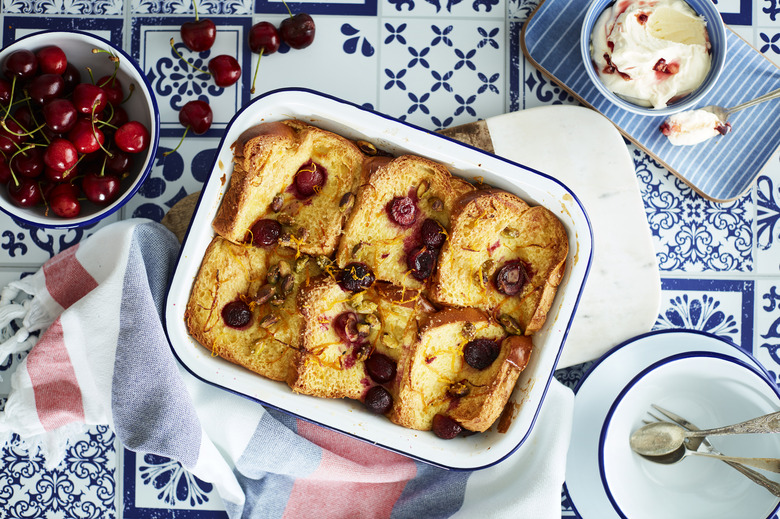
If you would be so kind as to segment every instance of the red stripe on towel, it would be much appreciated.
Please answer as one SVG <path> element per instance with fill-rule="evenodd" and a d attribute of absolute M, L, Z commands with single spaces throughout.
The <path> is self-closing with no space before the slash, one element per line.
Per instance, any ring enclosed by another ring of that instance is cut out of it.
<path fill-rule="evenodd" d="M 50 431 L 73 422 L 85 422 L 82 395 L 65 343 L 62 324 L 58 317 L 30 352 L 27 358 L 27 370 L 32 383 L 39 420 L 46 430 Z"/>
<path fill-rule="evenodd" d="M 284 517 L 289 518 L 326 518 L 367 517 L 378 518 L 389 517 L 407 482 L 416 476 L 416 464 L 409 458 L 353 438 L 304 421 L 298 421 L 297 432 L 323 449 L 319 467 L 307 477 L 296 480 L 290 494 Z"/>
<path fill-rule="evenodd" d="M 98 286 L 94 278 L 89 274 L 76 257 L 77 244 L 59 254 L 43 265 L 43 269 L 47 290 L 55 301 L 64 308 L 68 308 Z"/>

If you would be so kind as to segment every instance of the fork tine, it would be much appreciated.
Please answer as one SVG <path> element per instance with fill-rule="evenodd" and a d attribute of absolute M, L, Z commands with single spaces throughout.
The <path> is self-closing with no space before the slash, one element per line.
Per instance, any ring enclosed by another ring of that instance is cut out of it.
<path fill-rule="evenodd" d="M 681 426 L 690 430 L 694 431 L 701 430 L 694 425 L 678 415 L 677 415 L 654 404 L 651 404 L 651 408 L 652 407 L 661 413 L 666 416 L 671 420 Z"/>

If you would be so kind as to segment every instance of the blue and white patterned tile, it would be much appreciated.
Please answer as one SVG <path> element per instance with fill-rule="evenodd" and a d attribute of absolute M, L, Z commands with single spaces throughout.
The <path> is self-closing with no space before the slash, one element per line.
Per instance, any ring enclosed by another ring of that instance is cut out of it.
<path fill-rule="evenodd" d="M 179 27 L 182 23 L 191 19 L 180 17 L 133 17 L 132 22 L 132 55 L 139 63 L 150 83 L 158 102 L 162 137 L 179 137 L 185 132 L 178 119 L 179 109 L 190 100 L 199 99 L 206 100 L 211 105 L 214 117 L 211 129 L 203 135 L 219 137 L 233 116 L 244 104 L 249 97 L 242 92 L 249 92 L 250 53 L 246 44 L 247 32 L 252 23 L 249 17 L 211 17 L 218 28 L 218 36 L 211 50 L 198 53 L 187 50 L 181 42 Z M 235 56 L 242 68 L 242 76 L 238 83 L 226 88 L 216 86 L 207 68 L 209 59 L 221 54 Z M 171 45 L 173 39 L 176 52 Z"/>
<path fill-rule="evenodd" d="M 30 455 L 25 444 L 20 444 L 18 436 L 0 448 L 0 518 L 56 518 L 113 519 L 117 517 L 117 466 L 116 439 L 112 430 L 105 426 L 95 426 L 72 438 L 64 460 L 54 469 L 45 469 L 43 457 L 38 453 Z"/>
<path fill-rule="evenodd" d="M 248 80 L 251 85 L 258 59 L 260 63 L 255 84 L 255 96 L 280 88 L 293 87 L 310 88 L 364 106 L 376 108 L 378 103 L 379 77 L 378 64 L 381 42 L 377 19 L 362 17 L 341 17 L 319 16 L 316 22 L 318 35 L 328 35 L 315 40 L 315 44 L 303 49 L 292 49 L 283 44 L 276 53 L 259 58 L 258 54 L 251 54 L 251 66 L 246 72 Z M 254 17 L 254 22 L 264 20 L 279 24 L 285 15 Z"/>
<path fill-rule="evenodd" d="M 439 129 L 501 114 L 506 111 L 507 102 L 505 72 L 507 55 L 501 43 L 505 40 L 504 21 L 479 18 L 460 22 L 455 27 L 445 20 L 413 19 L 397 24 L 385 23 L 383 51 L 380 60 L 381 87 L 379 110 L 390 115 L 430 129 Z"/>
<path fill-rule="evenodd" d="M 216 1 L 204 0 L 130 0 L 130 7 L 132 15 L 145 15 L 162 14 L 179 15 L 188 14 L 194 17 L 195 11 L 194 5 L 197 1 L 197 10 L 199 17 L 214 15 L 251 15 L 253 11 L 254 0 L 220 0 Z"/>
<path fill-rule="evenodd" d="M 654 240 L 660 269 L 666 272 L 710 272 L 714 271 L 753 272 L 753 236 L 752 225 L 754 212 L 752 198 L 749 194 L 729 203 L 715 203 L 702 198 L 693 189 L 663 168 L 648 155 L 633 145 L 629 145 L 634 161 L 651 233 Z"/>
<path fill-rule="evenodd" d="M 3 12 L 8 13 L 43 15 L 71 15 L 75 16 L 96 15 L 106 16 L 113 15 L 123 15 L 123 0 L 73 0 L 69 1 L 53 0 L 5 0 L 3 4 Z"/>
<path fill-rule="evenodd" d="M 761 279 L 756 282 L 756 306 L 755 333 L 756 347 L 754 353 L 756 357 L 763 366 L 767 368 L 774 377 L 776 382 L 780 384 L 780 276 L 773 279 Z"/>
<path fill-rule="evenodd" d="M 382 14 L 387 17 L 398 15 L 411 18 L 419 17 L 456 18 L 465 18 L 481 17 L 486 15 L 503 20 L 506 14 L 506 5 L 505 0 L 383 0 L 381 4 Z"/>
<path fill-rule="evenodd" d="M 757 273 L 761 274 L 776 275 L 780 270 L 780 159 L 774 159 L 758 178 L 753 190 L 756 205 L 755 226 L 756 255 Z"/>
<path fill-rule="evenodd" d="M 196 478 L 178 463 L 162 456 L 136 453 L 125 449 L 122 456 L 123 488 L 124 496 L 122 508 L 122 517 L 126 519 L 223 519 L 227 517 L 222 502 L 213 485 Z"/>

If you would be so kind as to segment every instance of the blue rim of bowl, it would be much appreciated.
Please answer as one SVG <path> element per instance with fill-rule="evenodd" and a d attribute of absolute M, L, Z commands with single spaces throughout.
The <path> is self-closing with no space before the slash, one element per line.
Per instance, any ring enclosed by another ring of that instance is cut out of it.
<path fill-rule="evenodd" d="M 696 99 L 702 100 L 714 86 L 724 66 L 726 54 L 728 50 L 725 25 L 719 12 L 709 0 L 702 1 L 701 5 L 705 6 L 703 10 L 698 9 L 685 1 L 698 15 L 705 17 L 710 41 L 717 41 L 721 50 L 716 60 L 712 61 L 710 70 L 702 83 L 703 87 L 698 88 L 686 96 L 679 102 L 661 109 L 654 109 L 650 107 L 642 107 L 627 101 L 608 89 L 600 80 L 597 73 L 593 68 L 590 53 L 590 47 L 591 33 L 595 22 L 602 12 L 618 0 L 608 1 L 601 9 L 595 10 L 601 0 L 594 0 L 589 6 L 582 23 L 579 41 L 580 45 L 580 52 L 587 75 L 591 82 L 603 97 L 618 108 L 639 115 L 656 117 L 665 116 L 695 108 L 697 104 Z M 591 30 L 585 30 L 590 25 Z M 714 24 L 709 22 L 716 19 Z"/>
<path fill-rule="evenodd" d="M 101 37 L 83 31 L 67 30 L 48 30 L 40 31 L 23 36 L 16 40 L 12 45 L 17 45 L 32 37 L 39 37 L 44 34 L 57 34 L 66 33 L 77 34 L 106 46 L 119 54 L 137 71 L 149 94 L 152 106 L 152 124 L 154 128 L 154 137 L 151 141 L 148 149 L 149 157 L 149 162 L 146 168 L 139 175 L 138 179 L 131 188 L 127 191 L 111 206 L 90 219 L 75 223 L 47 223 L 31 221 L 0 206 L 0 210 L 5 213 L 13 219 L 38 228 L 57 229 L 70 229 L 90 226 L 114 213 L 126 204 L 136 193 L 151 173 L 159 144 L 160 132 L 160 114 L 156 98 L 151 85 L 147 79 L 145 74 L 136 61 L 122 49 Z"/>
<path fill-rule="evenodd" d="M 288 87 L 273 90 L 263 93 L 244 106 L 231 118 L 217 148 L 222 150 L 229 128 L 242 114 L 260 100 L 266 97 L 287 93 L 301 93 L 324 98 L 381 118 L 442 139 L 473 150 L 481 154 L 488 155 L 500 161 L 526 169 L 559 185 L 571 195 L 582 212 L 587 224 L 587 234 L 590 239 L 591 246 L 588 256 L 584 278 L 578 289 L 569 320 L 564 329 L 560 346 L 545 381 L 538 405 L 524 435 L 511 450 L 498 459 L 480 466 L 466 467 L 455 467 L 433 461 L 362 437 L 334 426 L 326 424 L 243 393 L 206 378 L 187 365 L 177 352 L 169 338 L 169 345 L 174 356 L 183 368 L 197 379 L 210 385 L 289 415 L 368 443 L 442 469 L 460 472 L 480 470 L 497 465 L 513 454 L 527 441 L 535 426 L 544 403 L 558 363 L 573 323 L 593 261 L 593 231 L 587 212 L 578 197 L 561 181 L 545 173 L 502 157 L 493 155 L 481 149 L 388 115 L 329 94 L 302 87 Z M 174 273 L 183 259 L 182 253 L 192 227 L 192 219 L 184 235 L 178 257 L 174 267 Z M 167 337 L 169 337 L 167 313 L 169 305 L 171 283 L 166 291 L 164 305 L 166 311 L 163 327 Z M 204 190 L 202 190 L 195 207 L 195 214 L 203 203 Z M 216 155 L 210 171 L 215 171 L 218 158 Z"/>
<path fill-rule="evenodd" d="M 690 335 L 701 336 L 711 340 L 715 340 L 722 344 L 733 348 L 753 361 L 758 368 L 769 378 L 772 378 L 762 365 L 756 360 L 752 354 L 740 348 L 737 344 L 730 340 L 705 331 L 692 329 L 679 328 L 677 329 L 669 329 L 653 330 L 628 339 L 610 349 L 600 357 L 594 361 L 585 371 L 573 388 L 575 399 L 579 391 L 592 374 L 596 372 L 600 365 L 617 352 L 627 347 L 629 347 L 650 337 L 669 335 Z M 563 486 L 563 491 L 566 495 L 573 510 L 579 518 L 581 515 L 577 510 L 577 506 L 568 490 L 565 480 Z"/>
<path fill-rule="evenodd" d="M 622 519 L 630 519 L 621 509 L 611 491 L 606 477 L 604 463 L 604 450 L 606 437 L 613 414 L 622 400 L 635 385 L 647 375 L 659 368 L 677 360 L 699 357 L 714 358 L 735 364 L 746 369 L 763 380 L 780 401 L 780 390 L 765 369 L 760 369 L 732 356 L 710 351 L 690 351 L 669 356 L 654 363 L 644 369 L 631 380 L 621 391 L 614 401 L 605 417 L 599 436 L 598 452 L 599 474 L 602 485 L 608 498 L 614 509 Z M 780 497 L 773 508 L 766 517 L 766 519 L 772 518 L 780 506 Z"/>

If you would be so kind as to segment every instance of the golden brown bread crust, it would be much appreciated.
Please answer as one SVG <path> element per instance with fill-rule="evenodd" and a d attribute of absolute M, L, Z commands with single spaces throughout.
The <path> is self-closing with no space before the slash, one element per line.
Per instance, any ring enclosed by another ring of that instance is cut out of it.
<path fill-rule="evenodd" d="M 470 431 L 486 431 L 499 416 L 534 348 L 529 336 L 542 327 L 564 272 L 569 243 L 565 230 L 554 214 L 542 207 L 531 207 L 518 197 L 498 189 L 475 189 L 468 181 L 452 176 L 443 165 L 417 156 L 364 156 L 351 141 L 296 120 L 260 124 L 241 135 L 234 145 L 235 169 L 212 227 L 219 233 L 207 250 L 184 316 L 192 336 L 217 355 L 272 379 L 286 382 L 294 392 L 322 397 L 364 400 L 370 387 L 384 386 L 395 400 L 388 417 L 399 425 L 427 431 L 436 413 L 448 415 Z M 421 226 L 427 217 L 440 223 L 447 234 L 435 272 L 422 282 L 411 277 L 406 257 L 421 244 Z M 297 198 L 291 186 L 300 165 L 309 160 L 321 161 L 329 171 L 327 184 L 306 203 Z M 282 221 L 286 234 L 294 236 L 264 250 L 247 244 L 248 230 L 260 217 Z M 464 363 L 462 350 L 471 338 L 489 338 L 501 344 L 498 359 L 480 371 Z M 338 286 L 338 268 L 353 262 L 367 263 L 378 281 L 356 295 Z M 520 294 L 509 297 L 496 290 L 495 275 L 502 264 L 520 262 L 530 278 Z M 282 261 L 293 267 L 292 282 L 286 298 L 274 305 L 260 296 L 268 291 L 268 269 L 278 269 Z M 225 304 L 238 299 L 250 302 L 253 318 L 248 326 L 238 331 L 225 325 L 220 313 Z M 410 197 L 418 210 L 415 222 L 407 228 L 391 221 L 387 207 L 394 197 Z M 395 379 L 378 382 L 370 377 L 364 360 L 382 354 L 398 365 Z M 359 339 L 345 340 L 335 327 L 337 316 L 352 313 L 363 334 Z M 344 199 L 344 193 L 355 193 L 353 199 Z M 461 384 L 455 397 L 451 387 Z"/>
<path fill-rule="evenodd" d="M 234 144 L 234 168 L 222 203 L 213 222 L 213 228 L 219 234 L 236 243 L 242 243 L 251 240 L 250 229 L 257 220 L 263 218 L 279 220 L 301 253 L 316 255 L 331 255 L 336 248 L 342 228 L 352 204 L 341 201 L 350 192 L 353 196 L 364 174 L 364 156 L 353 142 L 335 134 L 296 120 L 264 123 L 245 132 Z M 310 161 L 325 168 L 326 178 L 324 185 L 312 196 L 302 196 L 294 187 L 296 172 Z M 277 207 L 274 201 L 278 197 Z"/>
<path fill-rule="evenodd" d="M 410 253 L 421 245 L 421 228 L 427 217 L 436 220 L 445 230 L 449 229 L 450 213 L 460 195 L 475 188 L 460 179 L 454 179 L 446 168 L 440 164 L 421 157 L 404 155 L 378 167 L 359 189 L 355 206 L 346 225 L 337 251 L 337 264 L 342 268 L 349 263 L 357 261 L 369 265 L 377 279 L 420 291 L 427 283 L 410 275 L 407 259 Z M 418 213 L 413 224 L 406 226 L 400 225 L 391 219 L 387 205 L 399 197 L 408 197 L 413 200 Z"/>
<path fill-rule="evenodd" d="M 435 414 L 443 414 L 455 420 L 468 430 L 480 432 L 487 430 L 500 415 L 515 386 L 515 382 L 526 365 L 532 347 L 531 338 L 523 336 L 507 336 L 504 328 L 483 312 L 472 308 L 450 308 L 433 315 L 421 329 L 418 341 L 413 345 L 411 353 L 399 368 L 402 372 L 398 397 L 390 418 L 393 422 L 406 427 L 423 430 L 430 430 Z M 488 339 L 500 341 L 500 351 L 497 358 L 485 369 L 479 370 L 465 363 L 463 353 L 465 345 L 476 339 Z"/>
<path fill-rule="evenodd" d="M 518 322 L 523 333 L 531 334 L 539 330 L 543 324 L 563 275 L 568 249 L 568 239 L 565 229 L 558 218 L 550 211 L 542 206 L 531 207 L 515 195 L 496 189 L 488 189 L 467 194 L 459 200 L 453 211 L 450 237 L 443 247 L 431 295 L 433 301 L 441 304 L 481 308 L 495 317 L 510 316 Z M 519 294 L 508 296 L 497 290 L 496 273 L 509 262 L 520 262 L 529 278 Z"/>
<path fill-rule="evenodd" d="M 290 286 L 288 295 L 283 298 L 283 304 L 272 304 L 270 300 L 263 303 L 257 302 L 257 294 L 263 288 L 268 286 L 267 277 L 269 268 L 285 260 L 274 252 L 246 245 L 234 244 L 219 236 L 215 236 L 206 251 L 192 289 L 185 313 L 185 323 L 191 335 L 214 354 L 269 378 L 282 381 L 288 379 L 293 355 L 298 347 L 303 320 L 296 311 L 295 298 L 299 287 L 306 284 L 307 276 L 318 274 L 313 263 L 294 276 L 295 280 Z M 226 325 L 221 311 L 229 302 L 242 300 L 248 303 L 253 315 L 250 323 L 239 330 Z M 278 289 L 281 279 L 274 284 Z"/>

